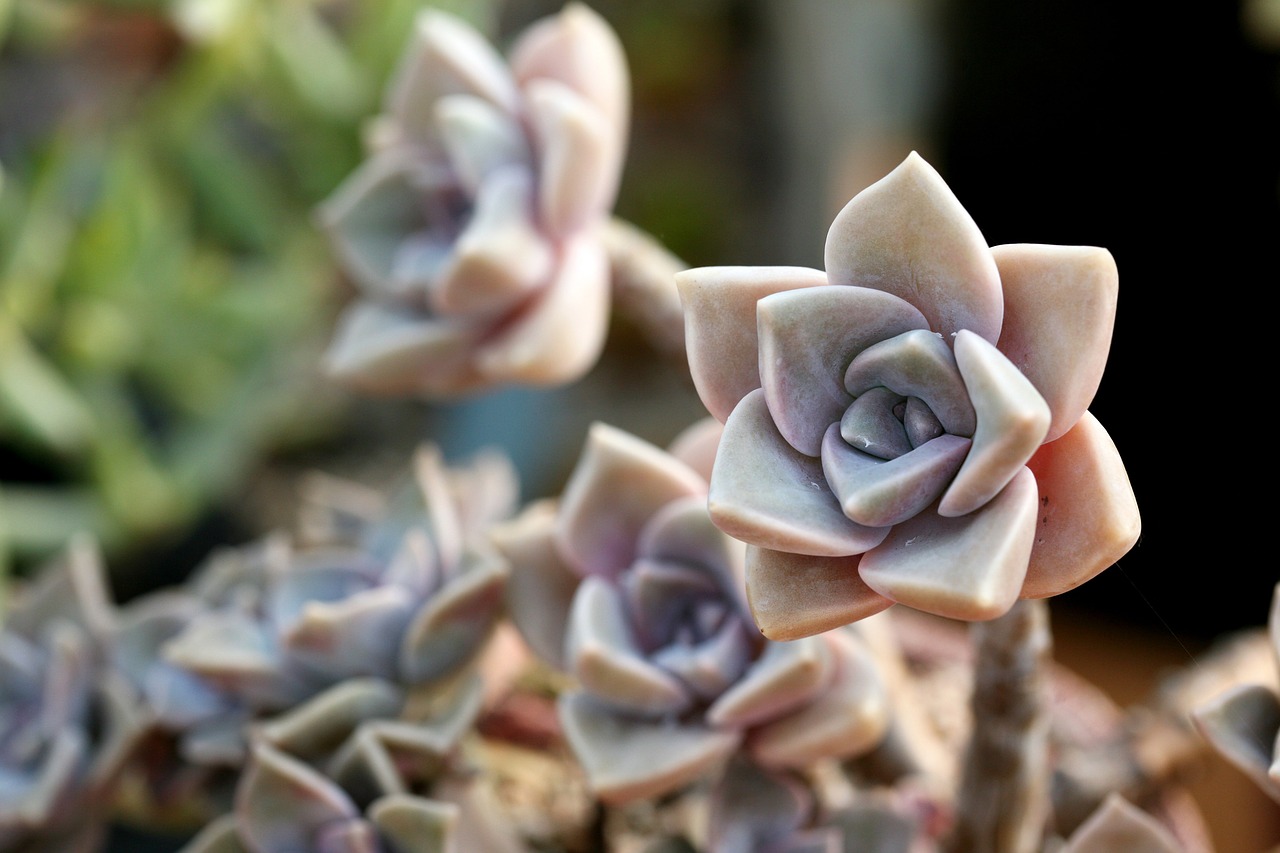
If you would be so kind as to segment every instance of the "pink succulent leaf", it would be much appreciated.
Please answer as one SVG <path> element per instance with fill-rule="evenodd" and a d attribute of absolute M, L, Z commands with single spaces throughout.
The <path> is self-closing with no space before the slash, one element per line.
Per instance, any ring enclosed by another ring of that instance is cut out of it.
<path fill-rule="evenodd" d="M 425 513 L 442 578 L 447 580 L 455 575 L 460 562 L 468 532 L 463 528 L 454 497 L 454 493 L 441 450 L 435 444 L 423 444 L 415 450 L 413 458 L 413 475 Z"/>
<path fill-rule="evenodd" d="M 442 568 L 431 538 L 423 529 L 411 529 L 405 533 L 398 548 L 387 565 L 384 580 L 388 585 L 401 588 L 420 598 L 425 598 L 437 591 L 444 581 Z"/>
<path fill-rule="evenodd" d="M 832 284 L 874 288 L 896 295 L 920 309 L 928 320 L 928 327 L 949 341 L 955 332 L 967 328 L 993 343 L 999 336 L 1004 308 L 999 273 L 982 233 L 936 170 L 914 151 L 897 168 L 853 198 L 836 217 L 828 233 L 825 250 L 825 268 Z"/>
<path fill-rule="evenodd" d="M 451 842 L 459 817 L 456 805 L 407 795 L 388 795 L 372 803 L 367 811 L 368 817 L 395 853 L 448 853 L 452 848 Z"/>
<path fill-rule="evenodd" d="M 602 216 L 612 205 L 617 188 L 618 141 L 605 115 L 589 101 L 567 85 L 548 79 L 530 81 L 526 89 L 531 120 L 535 131 L 535 149 L 538 155 L 542 181 L 538 189 L 538 208 L 542 221 L 550 234 L 559 238 L 577 232 Z"/>
<path fill-rule="evenodd" d="M 832 423 L 823 442 L 821 460 L 826 481 L 838 500 L 844 515 L 863 526 L 885 528 L 915 517 L 941 496 L 965 461 L 972 442 L 968 439 L 946 433 L 894 458 L 884 459 L 851 447 L 841 435 L 841 423 Z"/>
<path fill-rule="evenodd" d="M 434 594 L 413 619 L 404 633 L 399 650 L 398 676 L 409 684 L 428 683 L 453 674 L 473 659 L 494 629 L 505 607 L 505 589 L 508 572 L 506 563 L 493 555 L 474 555 L 464 558 L 464 571 Z"/>
<path fill-rule="evenodd" d="M 1280 753 L 1277 746 L 1280 741 L 1280 699 L 1272 689 L 1262 685 L 1247 684 L 1234 687 L 1193 709 L 1192 719 L 1197 729 L 1216 751 L 1251 779 L 1274 800 L 1280 801 Z"/>
<path fill-rule="evenodd" d="M 230 681 L 267 679 L 275 675 L 279 646 L 263 624 L 241 613 L 215 611 L 194 619 L 184 631 L 165 644 L 163 654 L 168 661 L 207 678 L 222 682 Z"/>
<path fill-rule="evenodd" d="M 480 387 L 484 380 L 470 361 L 470 355 L 479 338 L 480 329 L 461 322 L 444 322 L 394 306 L 362 301 L 351 304 L 340 316 L 335 334 L 324 357 L 327 372 L 341 382 L 375 393 L 404 394 L 421 392 L 431 394 L 461 394 Z"/>
<path fill-rule="evenodd" d="M 843 376 L 844 389 L 850 394 L 860 396 L 878 387 L 885 387 L 900 395 L 919 399 L 935 417 L 943 430 L 954 435 L 971 437 L 976 427 L 976 414 L 962 375 L 951 350 L 939 335 L 922 328 L 916 328 L 885 338 L 853 355 Z M 850 442 L 856 447 L 860 439 L 856 439 Z"/>
<path fill-rule="evenodd" d="M 647 659 L 636 641 L 620 591 L 616 587 L 599 577 L 591 576 L 582 581 L 575 597 L 566 638 L 566 659 L 582 686 L 601 703 L 626 712 L 657 718 L 683 712 L 691 706 L 693 699 L 687 687 L 671 673 Z"/>
<path fill-rule="evenodd" d="M 675 643 L 664 645 L 653 656 L 652 661 L 681 680 L 696 697 L 702 700 L 710 700 L 718 697 L 734 684 L 747 666 L 752 649 L 747 640 L 746 627 L 739 619 L 727 619 L 711 630 L 711 637 L 698 643 Z"/>
<path fill-rule="evenodd" d="M 464 539 L 480 536 L 494 524 L 511 518 L 519 507 L 520 489 L 519 474 L 513 461 L 505 452 L 491 447 L 474 453 L 465 466 L 446 468 L 445 474 L 451 503 L 454 508 Z"/>
<path fill-rule="evenodd" d="M 430 308 L 438 316 L 444 318 L 498 315 L 534 293 L 554 271 L 553 247 L 539 231 L 533 220 L 533 176 L 528 169 L 515 165 L 496 168 L 483 182 L 476 196 L 472 215 L 458 234 L 448 261 L 441 266 L 429 289 Z"/>
<path fill-rule="evenodd" d="M 329 236 L 336 252 L 357 285 L 371 295 L 408 299 L 421 304 L 427 286 L 436 279 L 452 255 L 452 238 L 462 226 L 456 210 L 457 203 L 436 209 L 422 203 L 423 194 L 451 197 L 462 195 L 455 178 L 437 165 L 424 162 L 403 149 L 394 149 L 365 160 L 318 209 L 316 218 Z"/>
<path fill-rule="evenodd" d="M 798 267 L 705 267 L 678 272 L 675 276 L 684 312 L 687 358 L 696 390 L 710 414 L 724 423 L 743 397 L 761 386 L 757 324 L 757 302 L 766 296 L 781 292 L 827 285 L 827 276 L 821 271 Z"/>
<path fill-rule="evenodd" d="M 1088 411 L 1066 435 L 1041 447 L 1028 463 L 1038 485 L 1040 501 L 1035 537 L 1022 597 L 1035 598 L 1060 594 L 1081 584 L 1113 564 L 1136 544 L 1141 531 L 1140 512 L 1123 462 L 1109 434 Z"/>
<path fill-rule="evenodd" d="M 235 805 L 242 837 L 248 847 L 261 853 L 293 853 L 315 850 L 315 837 L 325 826 L 357 818 L 358 810 L 348 796 L 336 785 L 310 766 L 261 741 L 253 746 L 252 759 L 237 787 Z"/>
<path fill-rule="evenodd" d="M 1035 386 L 1047 402 L 1053 416 L 1045 441 L 1052 442 L 1067 432 L 1086 411 L 1100 384 L 1112 339 L 1118 296 L 1118 270 L 1110 252 L 1099 247 L 1019 244 L 992 247 L 992 252 L 1001 276 L 1005 298 L 1005 316 L 997 346 Z"/>
<path fill-rule="evenodd" d="M 326 773 L 358 802 L 365 803 L 385 795 L 421 789 L 436 782 L 448 768 L 463 736 L 471 730 L 480 712 L 483 701 L 483 685 L 479 678 L 471 677 L 437 698 L 444 703 L 429 719 L 417 720 L 372 717 L 360 723 L 349 736 L 325 761 Z"/>
<path fill-rule="evenodd" d="M 714 727 L 726 729 L 740 729 L 760 724 L 793 711 L 811 700 L 830 680 L 833 670 L 831 651 L 820 639 L 811 637 L 790 643 L 769 643 L 739 681 L 715 701 L 706 711 L 706 719 Z"/>
<path fill-rule="evenodd" d="M 37 568 L 30 580 L 15 590 L 13 604 L 7 608 L 3 624 L 5 629 L 32 639 L 37 638 L 46 626 L 59 619 L 79 625 L 91 638 L 106 641 L 115 629 L 116 612 L 108 589 L 107 575 L 98 543 L 92 537 L 81 534 L 73 537 L 61 552 Z"/>
<path fill-rule="evenodd" d="M 884 386 L 874 386 L 858 395 L 844 412 L 839 421 L 839 436 L 852 448 L 883 460 L 890 460 L 909 452 L 916 444 L 908 433 L 905 415 L 906 397 Z M 897 413 L 900 408 L 905 416 L 900 418 Z M 824 434 L 824 450 L 827 439 Z"/>
<path fill-rule="evenodd" d="M 746 747 L 756 761 L 766 768 L 803 768 L 825 758 L 848 758 L 863 754 L 880 742 L 888 729 L 891 716 L 886 688 L 878 673 L 872 655 L 858 637 L 846 630 L 829 632 L 818 639 L 830 645 L 834 652 L 834 673 L 831 681 L 817 698 L 795 712 L 760 726 L 750 733 Z"/>
<path fill-rule="evenodd" d="M 796 779 L 784 774 L 766 771 L 750 761 L 737 756 L 712 790 L 708 836 L 708 850 L 714 853 L 754 853 L 793 850 L 789 843 L 795 835 L 813 816 L 816 804 L 810 791 Z"/>
<path fill-rule="evenodd" d="M 868 586 L 894 601 L 944 617 L 972 621 L 992 619 L 1006 612 L 1019 597 L 1029 562 L 1038 516 L 1038 495 L 1035 476 L 1025 467 L 993 500 L 969 515 L 951 519 L 928 511 L 894 527 L 882 544 L 862 555 L 859 573 Z"/>
<path fill-rule="evenodd" d="M 754 621 L 767 638 L 778 641 L 789 641 L 812 636 L 881 612 L 894 603 L 870 588 L 857 572 L 862 555 L 829 557 L 811 556 L 747 546 L 746 590 Z"/>
<path fill-rule="evenodd" d="M 696 471 L 706 480 L 710 480 L 716 452 L 723 429 L 723 423 L 713 417 L 706 417 L 688 426 L 675 437 L 667 448 L 669 453 L 687 464 Z"/>
<path fill-rule="evenodd" d="M 490 541 L 509 565 L 507 588 L 507 612 L 520 634 L 538 657 L 560 670 L 569 668 L 564 656 L 566 627 L 580 576 L 569 567 L 560 555 L 555 542 L 556 502 L 550 498 L 532 502 L 515 520 L 492 527 L 489 532 Z"/>
<path fill-rule="evenodd" d="M 1062 853 L 1181 853 L 1185 848 L 1164 825 L 1152 816 L 1131 804 L 1119 794 L 1112 792 L 1085 822 L 1073 832 Z"/>
<path fill-rule="evenodd" d="M 608 258 L 601 243 L 590 235 L 579 234 L 566 240 L 560 248 L 559 262 L 544 287 L 527 301 L 516 306 L 504 322 L 492 327 L 479 342 L 475 358 L 477 371 L 490 382 L 521 382 L 536 386 L 560 384 L 579 378 L 596 362 L 604 344 L 610 310 L 609 269 Z"/>
<path fill-rule="evenodd" d="M 489 176 L 499 169 L 514 166 L 527 173 L 532 171 L 532 154 L 528 140 L 515 117 L 482 98 L 468 95 L 452 95 L 437 100 L 435 117 L 446 153 L 457 172 L 459 181 L 468 196 L 475 198 Z"/>
<path fill-rule="evenodd" d="M 520 34 L 510 51 L 510 66 L 518 84 L 526 89 L 535 81 L 558 81 L 581 95 L 603 114 L 622 140 L 626 137 L 630 108 L 630 87 L 629 72 L 623 47 L 614 31 L 600 15 L 581 2 L 569 2 L 559 14 L 536 21 Z"/>
<path fill-rule="evenodd" d="M 28 768 L 15 764 L 12 756 L 4 756 L 4 764 L 0 765 L 0 823 L 0 841 L 9 836 L 21 839 L 29 839 L 54 828 L 51 823 L 60 817 L 59 804 L 70 796 L 74 797 L 86 763 L 89 744 L 85 732 L 74 728 L 63 728 L 41 743 L 39 756 Z"/>
<path fill-rule="evenodd" d="M 658 510 L 677 498 L 706 495 L 707 484 L 696 472 L 654 445 L 607 424 L 595 423 L 590 427 L 582 455 L 573 470 L 561 496 L 557 534 L 559 546 L 568 563 L 582 575 L 615 578 L 632 563 L 638 553 L 640 532 Z"/>
<path fill-rule="evenodd" d="M 320 829 L 315 838 L 315 850 L 319 853 L 381 853 L 381 846 L 375 828 L 361 818 L 329 825 Z"/>
<path fill-rule="evenodd" d="M 717 595 L 740 605 L 740 611 L 744 616 L 748 610 L 741 589 L 743 578 L 743 549 L 741 543 L 724 534 L 711 520 L 707 512 L 705 495 L 700 494 L 672 500 L 656 512 L 642 528 L 638 536 L 637 555 L 642 558 L 692 567 L 703 573 L 713 581 Z"/>
<path fill-rule="evenodd" d="M 376 678 L 352 678 L 335 685 L 285 712 L 255 726 L 256 734 L 271 745 L 292 755 L 308 758 L 326 753 L 334 749 L 365 720 L 397 716 L 405 701 L 404 691 L 391 682 Z"/>
<path fill-rule="evenodd" d="M 735 538 L 759 547 L 825 556 L 844 556 L 863 552 L 881 543 L 889 530 L 859 525 L 845 516 L 825 480 L 820 460 L 796 451 L 777 430 L 768 408 L 763 390 L 758 389 L 745 396 L 726 423 L 717 454 L 710 485 L 709 506 L 712 518 L 719 528 Z"/>
<path fill-rule="evenodd" d="M 977 416 L 977 425 L 970 450 L 938 506 L 940 515 L 951 517 L 964 515 L 984 505 L 1021 470 L 1043 442 L 1049 426 L 1050 412 L 1047 404 L 1032 384 L 995 346 L 968 330 L 961 330 L 955 337 L 955 356 Z"/>
<path fill-rule="evenodd" d="M 714 601 L 723 598 L 722 585 L 716 577 L 701 567 L 640 557 L 618 581 L 626 609 L 630 615 L 638 645 L 643 649 L 655 649 L 676 632 L 687 617 L 690 602 L 698 600 Z"/>
<path fill-rule="evenodd" d="M 324 673 L 327 680 L 363 676 L 394 677 L 396 662 L 395 646 L 387 644 L 385 637 L 401 635 L 409 623 L 416 602 L 414 594 L 406 587 L 382 585 L 354 593 L 335 601 L 311 600 L 304 605 L 297 619 L 288 623 L 281 637 L 282 651 L 301 666 Z"/>
<path fill-rule="evenodd" d="M 865 288 L 828 285 L 772 294 L 758 301 L 759 375 L 774 422 L 789 444 L 804 455 L 817 456 L 827 425 L 839 420 L 853 399 L 844 378 L 852 360 L 869 347 L 912 330 L 924 330 L 927 323 L 916 307 L 890 294 Z"/>
<path fill-rule="evenodd" d="M 740 745 L 741 732 L 714 729 L 698 724 L 674 724 L 665 720 L 646 721 L 618 715 L 601 706 L 590 696 L 579 692 L 562 695 L 558 705 L 561 724 L 566 737 L 585 769 L 593 792 L 603 803 L 617 805 L 670 792 L 705 777 L 720 768 Z"/>
<path fill-rule="evenodd" d="M 302 619 L 306 608 L 318 603 L 340 602 L 362 592 L 376 588 L 379 569 L 374 560 L 356 549 L 325 549 L 295 554 L 291 569 L 279 578 L 269 590 L 265 604 L 270 621 L 285 631 Z"/>
<path fill-rule="evenodd" d="M 437 140 L 433 114 L 438 100 L 449 95 L 464 94 L 478 96 L 513 116 L 519 112 L 519 94 L 515 83 L 503 59 L 480 33 L 462 19 L 437 9 L 426 9 L 416 18 L 411 44 L 393 74 L 386 96 L 385 109 L 402 130 L 406 140 L 429 144 Z"/>

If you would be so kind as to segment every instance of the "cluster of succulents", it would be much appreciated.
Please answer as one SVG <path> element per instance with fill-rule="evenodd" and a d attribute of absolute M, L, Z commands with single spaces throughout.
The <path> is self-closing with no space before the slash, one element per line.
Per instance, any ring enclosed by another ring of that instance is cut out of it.
<path fill-rule="evenodd" d="M 1117 791 L 1095 791 L 1080 821 L 1054 814 L 1045 603 L 1112 565 L 1136 543 L 1142 521 L 1119 451 L 1089 409 L 1107 361 L 1117 300 L 1117 267 L 1107 250 L 1088 246 L 989 245 L 941 176 L 915 152 L 841 210 L 827 236 L 826 267 L 698 267 L 670 276 L 684 313 L 678 318 L 693 382 L 709 414 L 663 446 L 596 420 L 559 493 L 523 503 L 512 463 L 498 451 L 453 468 L 429 441 L 406 463 L 410 483 L 393 495 L 327 477 L 310 481 L 296 528 L 215 552 L 182 583 L 115 605 L 92 546 L 82 540 L 20 592 L 0 620 L 0 853 L 97 849 L 127 779 L 158 809 L 197 796 L 202 818 L 181 853 L 517 853 L 546 847 L 472 786 L 488 769 L 475 743 L 502 696 L 550 689 L 552 747 L 586 782 L 595 844 L 611 850 L 607 816 L 691 802 L 695 820 L 651 832 L 640 849 L 738 853 L 996 851 L 1183 851 L 1184 839 Z M 602 227 L 618 185 L 628 121 L 627 69 L 617 37 L 599 15 L 574 2 L 519 34 L 506 61 L 473 27 L 438 10 L 423 12 L 367 138 L 369 157 L 319 211 L 340 263 L 359 289 L 328 354 L 331 374 L 365 390 L 442 400 L 508 383 L 558 384 L 579 378 L 599 356 L 610 316 L 610 247 Z M 906 665 L 896 613 L 913 611 L 971 623 L 975 658 L 958 666 L 973 703 L 950 738 L 917 731 L 930 686 Z M 1244 688 L 1199 717 L 1204 731 L 1275 794 L 1280 703 L 1273 688 Z M 521 645 L 501 667 L 487 653 L 505 626 Z M 1280 654 L 1280 586 L 1271 640 Z M 951 756 L 931 766 L 925 743 Z"/>
<path fill-rule="evenodd" d="M 559 14 L 537 21 L 515 40 L 508 62 L 469 24 L 440 10 L 424 10 L 415 25 L 412 43 L 388 86 L 383 111 L 369 126 L 368 159 L 329 197 L 320 214 L 342 265 L 361 293 L 342 319 L 326 360 L 330 374 L 364 391 L 453 395 L 508 383 L 559 384 L 581 377 L 602 352 L 610 311 L 609 262 L 600 225 L 611 209 L 619 183 L 629 122 L 630 75 L 615 31 L 587 6 L 572 2 Z"/>

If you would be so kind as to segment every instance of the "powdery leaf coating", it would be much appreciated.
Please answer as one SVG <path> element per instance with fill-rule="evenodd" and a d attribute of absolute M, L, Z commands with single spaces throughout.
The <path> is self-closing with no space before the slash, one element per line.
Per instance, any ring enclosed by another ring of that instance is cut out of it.
<path fill-rule="evenodd" d="M 766 767 L 802 767 L 820 759 L 849 757 L 869 750 L 885 735 L 889 701 L 860 636 L 846 629 L 785 644 L 763 639 L 752 623 L 744 590 L 743 547 L 711 523 L 705 479 L 675 456 L 609 425 L 596 424 L 559 500 L 535 502 L 514 521 L 494 528 L 490 539 L 510 563 L 511 589 L 529 593 L 508 598 L 512 619 L 534 649 L 552 649 L 550 660 L 565 668 L 577 681 L 560 699 L 560 720 L 597 796 L 612 804 L 666 794 L 720 771 L 728 757 L 744 749 Z M 696 445 L 719 432 L 698 423 Z"/>
<path fill-rule="evenodd" d="M 1098 574 L 1136 544 L 1142 523 L 1120 454 L 1087 409 L 1100 383 L 1111 340 L 1117 293 L 1115 262 L 1104 249 L 1026 244 L 992 248 L 939 174 L 915 152 L 894 170 L 851 200 L 834 220 L 826 240 L 826 272 L 765 267 L 692 269 L 679 275 L 693 382 L 710 413 L 725 424 L 710 480 L 709 507 L 716 526 L 751 546 L 754 563 L 747 589 L 756 623 L 768 637 L 793 639 L 861 618 L 895 602 L 953 619 L 984 620 L 1002 615 L 1019 598 L 1059 594 Z"/>
<path fill-rule="evenodd" d="M 516 39 L 509 65 L 478 31 L 460 19 L 434 8 L 421 12 L 368 139 L 368 157 L 319 208 L 316 217 L 332 242 L 337 260 L 361 292 L 339 319 L 325 362 L 331 376 L 368 393 L 453 397 L 508 384 L 555 385 L 578 379 L 595 363 L 604 344 L 610 307 L 608 262 L 600 231 L 616 195 L 626 147 L 630 77 L 620 42 L 605 20 L 581 3 L 570 3 L 558 14 L 536 21 Z"/>

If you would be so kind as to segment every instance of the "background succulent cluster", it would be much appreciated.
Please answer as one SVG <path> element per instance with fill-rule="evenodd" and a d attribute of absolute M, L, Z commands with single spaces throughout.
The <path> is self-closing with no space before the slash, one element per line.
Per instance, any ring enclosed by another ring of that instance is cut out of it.
<path fill-rule="evenodd" d="M 465 402 L 375 401 L 335 393 L 318 369 L 337 311 L 361 292 L 317 226 L 315 212 L 387 137 L 387 91 L 419 14 L 428 5 L 486 32 L 503 58 L 526 26 L 562 8 L 539 0 L 313 0 L 268 7 L 239 0 L 0 0 L 0 560 L 16 569 L 15 600 L 0 611 L 0 849 L 90 849 L 127 824 L 174 828 L 177 835 L 241 802 L 284 796 L 295 830 L 242 807 L 193 842 L 213 850 L 399 848 L 403 821 L 419 822 L 421 850 L 476 830 L 458 777 L 482 782 L 457 746 L 517 715 L 521 738 L 546 739 L 543 704 L 502 706 L 465 666 L 480 643 L 496 641 L 511 665 L 525 660 L 489 631 L 508 607 L 540 660 L 513 696 L 564 699 L 565 719 L 607 723 L 609 733 L 672 725 L 731 763 L 667 848 L 830 849 L 865 843 L 866 827 L 907 844 L 937 830 L 937 789 L 847 801 L 776 754 L 802 754 L 794 735 L 824 702 L 865 705 L 865 742 L 846 746 L 844 765 L 865 773 L 901 747 L 902 693 L 876 622 L 824 635 L 829 625 L 803 619 L 803 632 L 822 630 L 811 704 L 729 726 L 717 690 L 755 689 L 773 644 L 751 632 L 765 608 L 723 579 L 762 571 L 730 545 L 692 554 L 677 524 L 627 522 L 640 556 L 602 578 L 582 554 L 572 482 L 616 423 L 711 481 L 710 460 L 669 443 L 704 407 L 693 386 L 615 316 L 603 360 L 577 385 L 533 395 L 516 388 Z M 1275 31 L 1258 0 L 1164 22 L 1189 29 L 1209 60 L 1192 69 L 1163 55 L 1177 39 L 1100 1 L 1031 10 L 992 0 L 815 6 L 755 0 L 646 5 L 604 0 L 591 6 L 620 33 L 634 86 L 630 149 L 616 208 L 696 264 L 824 264 L 818 235 L 849 197 L 919 148 L 940 171 L 994 244 L 1046 238 L 1111 248 L 1126 282 L 1108 376 L 1091 408 L 1116 439 L 1142 500 L 1146 540 L 1114 571 L 1055 601 L 1065 652 L 1104 680 L 1125 655 L 1082 651 L 1074 606 L 1161 631 L 1152 646 L 1185 664 L 1223 630 L 1258 621 L 1241 603 L 1274 586 L 1268 571 L 1241 572 L 1233 583 L 1166 584 L 1168 567 L 1184 560 L 1185 495 L 1221 492 L 1198 465 L 1174 488 L 1151 487 L 1170 469 L 1148 417 L 1187 395 L 1182 370 L 1152 370 L 1146 321 L 1196 331 L 1196 355 L 1225 352 L 1202 302 L 1166 299 L 1170 281 L 1267 279 L 1276 215 Z M 1251 667 L 1230 699 L 1202 711 L 1203 732 L 1265 792 L 1275 787 L 1274 627 L 1263 671 Z M 510 449 L 529 498 L 548 496 L 488 545 L 460 535 L 513 512 L 511 464 L 489 457 L 460 476 L 446 464 L 497 438 Z M 298 506 L 296 474 L 315 465 L 385 486 L 387 472 L 416 469 L 420 479 L 393 508 L 381 490 L 317 477 Z M 1224 822 L 1207 809 L 1219 837 L 1280 838 L 1273 809 Z M 677 683 L 681 710 L 639 710 L 607 693 Z M 534 548 L 556 572 L 512 592 L 513 543 Z M 655 581 L 680 576 L 684 615 L 653 630 Z M 1189 126 L 1174 93 L 1199 90 L 1208 78 L 1240 97 L 1199 104 Z M 1139 812 L 1109 800 L 1103 825 L 1159 834 Z M 1122 158 L 1098 127 L 1129 128 L 1145 156 Z M 1248 795 L 1218 774 L 1200 787 L 1242 805 Z M 875 660 L 874 676 L 841 693 L 837 674 Z M 499 836 L 467 843 L 511 851 L 520 845 L 494 817 Z M 1099 842 L 1082 827 L 1053 841 L 1084 851 Z M 1055 786 L 1089 778 L 1088 761 L 1061 766 Z M 1244 538 L 1219 537 L 1215 553 L 1232 566 Z M 570 742 L 538 753 L 574 769 Z M 540 239 L 557 246 L 564 233 L 532 218 Z M 616 806 L 627 821 L 644 821 L 643 802 Z M 616 746 L 597 729 L 584 755 Z M 908 680 L 932 696 L 934 683 L 917 670 Z M 596 794 L 609 790 L 609 773 L 595 770 Z M 537 593 L 547 610 L 514 606 Z M 442 443 L 414 456 L 424 435 Z"/>

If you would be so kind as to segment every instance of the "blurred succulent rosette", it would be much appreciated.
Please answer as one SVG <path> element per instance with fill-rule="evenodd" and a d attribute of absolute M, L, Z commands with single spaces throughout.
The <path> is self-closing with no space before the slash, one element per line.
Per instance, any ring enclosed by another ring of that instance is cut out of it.
<path fill-rule="evenodd" d="M 849 628 L 788 643 L 768 641 L 753 626 L 742 591 L 742 546 L 713 525 L 707 511 L 706 437 L 715 434 L 700 423 L 675 440 L 672 453 L 599 421 L 591 426 L 583 451 L 559 498 L 534 502 L 512 522 L 493 528 L 494 543 L 510 562 L 509 614 L 535 653 L 570 675 L 572 686 L 558 696 L 560 724 L 597 797 L 609 805 L 662 796 L 721 773 L 726 761 L 741 752 L 766 769 L 806 767 L 823 758 L 848 757 L 870 750 L 884 734 L 888 723 L 887 693 L 863 637 Z"/>
<path fill-rule="evenodd" d="M 120 773 L 136 745 L 141 726 L 131 692 L 104 663 L 112 632 L 113 613 L 106 594 L 105 579 L 97 546 L 88 538 L 79 538 L 17 590 L 13 601 L 0 616 L 0 852 L 19 853 L 54 850 L 76 853 L 98 850 L 109 815 Z"/>
<path fill-rule="evenodd" d="M 888 175 L 856 195 L 835 218 L 825 241 L 825 271 L 799 267 L 705 267 L 678 273 L 691 371 L 702 402 L 725 426 L 710 482 L 709 511 L 718 528 L 747 543 L 747 592 L 754 618 L 765 635 L 779 640 L 806 636 L 861 619 L 896 602 L 945 617 L 982 621 L 1004 614 L 1019 597 L 1044 598 L 1072 589 L 1111 565 L 1137 542 L 1141 520 L 1125 467 L 1108 433 L 1089 411 L 1107 360 L 1116 310 L 1118 274 L 1112 255 L 1103 248 L 1030 244 L 988 246 L 974 221 L 934 168 L 914 152 Z"/>
<path fill-rule="evenodd" d="M 1266 683 L 1242 683 L 1228 689 L 1193 709 L 1192 718 L 1195 727 L 1219 754 L 1249 777 L 1271 798 L 1280 802 L 1280 582 L 1274 589 L 1268 625 L 1270 644 L 1276 666 L 1276 676 Z"/>
<path fill-rule="evenodd" d="M 291 713 L 287 719 L 265 728 L 254 741 L 244 771 L 236 787 L 233 810 L 211 822 L 183 848 L 182 853 L 442 853 L 457 850 L 521 850 L 518 838 L 503 823 L 502 815 L 478 809 L 476 801 L 457 780 L 439 779 L 440 760 L 449 761 L 436 747 L 457 739 L 458 726 L 420 726 L 383 720 L 364 723 L 353 731 L 347 743 L 325 762 L 293 752 L 280 743 L 280 738 L 315 751 L 308 734 L 331 735 L 344 729 L 348 711 L 375 696 L 391 697 L 369 683 L 335 702 Z M 439 786 L 439 799 L 427 792 Z M 422 775 L 424 757 L 430 773 Z"/>
<path fill-rule="evenodd" d="M 614 202 L 624 158 L 630 111 L 630 77 L 620 42 L 608 23 L 585 5 L 575 2 L 517 34 L 507 60 L 471 25 L 440 10 L 426 9 L 417 20 L 410 44 L 388 86 L 382 113 L 368 126 L 366 159 L 318 210 L 340 263 L 360 293 L 341 318 L 326 360 L 329 373 L 350 385 L 374 393 L 452 396 L 505 384 L 554 385 L 576 380 L 594 364 L 602 350 L 610 308 L 609 263 L 600 232 Z"/>
<path fill-rule="evenodd" d="M 312 481 L 296 537 L 280 532 L 244 546 L 224 548 L 210 556 L 181 588 L 164 590 L 132 602 L 122 613 L 120 668 L 146 701 L 155 729 L 175 736 L 179 758 L 188 766 L 240 768 L 247 755 L 249 730 L 264 720 L 320 700 L 321 707 L 361 685 L 376 685 L 351 707 L 384 708 L 390 701 L 369 698 L 390 691 L 403 703 L 402 693 L 456 690 L 497 626 L 504 606 L 505 564 L 481 535 L 488 525 L 509 517 L 516 505 L 518 486 L 513 466 L 505 455 L 487 450 L 456 469 L 447 466 L 435 445 L 422 445 L 414 456 L 410 488 L 390 497 L 363 485 L 326 476 Z"/>

